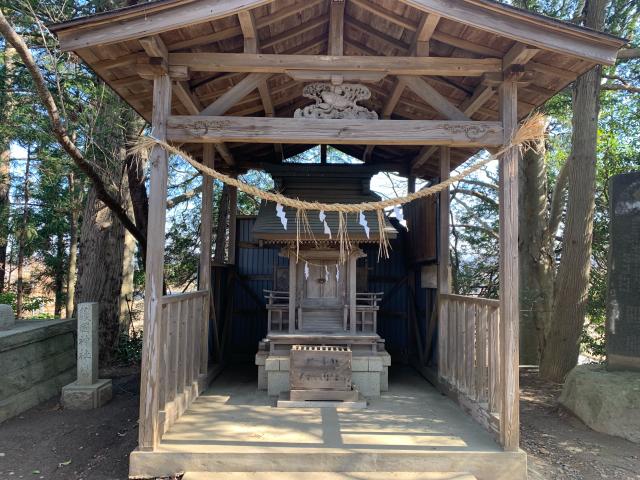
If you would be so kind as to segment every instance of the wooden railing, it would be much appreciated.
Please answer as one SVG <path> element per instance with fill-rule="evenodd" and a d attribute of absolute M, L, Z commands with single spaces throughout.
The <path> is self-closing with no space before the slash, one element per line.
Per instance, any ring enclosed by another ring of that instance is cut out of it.
<path fill-rule="evenodd" d="M 477 420 L 497 435 L 500 431 L 500 415 L 502 396 L 500 377 L 500 364 L 501 358 L 499 340 L 500 314 L 500 302 L 496 300 L 448 294 L 439 294 L 439 305 L 440 330 L 439 337 L 439 372 L 440 380 L 446 383 L 447 388 L 455 394 L 460 404 Z"/>
<path fill-rule="evenodd" d="M 208 328 L 209 294 L 207 290 L 162 297 L 160 301 L 162 308 L 160 328 L 160 347 L 159 398 L 159 433 L 165 433 L 200 394 L 205 385 L 204 378 L 207 374 L 208 356 Z"/>
<path fill-rule="evenodd" d="M 264 290 L 264 294 L 267 301 L 266 305 L 268 318 L 268 332 L 289 332 L 289 292 L 280 291 Z"/>
<path fill-rule="evenodd" d="M 365 292 L 367 293 L 356 293 L 356 309 L 355 307 L 356 318 L 351 321 L 355 323 L 355 332 L 372 333 L 377 333 L 377 316 L 379 309 L 379 305 L 383 296 L 383 292 L 374 293 Z"/>

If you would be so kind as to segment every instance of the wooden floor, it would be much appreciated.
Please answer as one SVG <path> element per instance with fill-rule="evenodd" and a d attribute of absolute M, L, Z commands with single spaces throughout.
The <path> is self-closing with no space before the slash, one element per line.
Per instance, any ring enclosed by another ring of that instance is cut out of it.
<path fill-rule="evenodd" d="M 439 393 L 411 369 L 401 369 L 390 373 L 390 390 L 380 398 L 371 400 L 367 409 L 354 411 L 327 408 L 275 409 L 275 400 L 257 389 L 256 371 L 252 368 L 227 370 L 193 405 L 164 436 L 157 452 L 132 452 L 130 474 L 138 477 L 167 475 L 185 471 L 234 472 L 372 472 L 469 472 L 481 480 L 517 480 L 526 478 L 526 457 L 523 452 L 505 453 L 488 434 L 450 400 Z"/>

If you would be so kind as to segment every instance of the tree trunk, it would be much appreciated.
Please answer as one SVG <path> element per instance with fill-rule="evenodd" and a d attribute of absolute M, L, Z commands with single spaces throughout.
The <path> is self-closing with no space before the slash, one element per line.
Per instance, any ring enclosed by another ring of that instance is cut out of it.
<path fill-rule="evenodd" d="M 520 274 L 520 363 L 524 365 L 537 365 L 540 358 L 540 350 L 544 342 L 544 336 L 550 317 L 553 294 L 553 284 L 554 266 L 551 251 L 552 245 L 547 234 L 549 210 L 547 176 L 544 152 L 537 152 L 530 148 L 521 158 L 519 168 L 519 252 Z"/>
<path fill-rule="evenodd" d="M 29 199 L 30 197 L 29 182 L 31 162 L 31 153 L 29 149 L 27 156 L 25 170 L 23 191 L 24 203 L 22 217 L 22 223 L 18 238 L 17 267 L 16 296 L 16 317 L 22 319 L 24 295 L 25 291 L 24 284 L 24 253 L 26 242 L 27 231 L 29 220 Z"/>
<path fill-rule="evenodd" d="M 6 272 L 8 240 L 9 234 L 10 204 L 10 150 L 11 138 L 2 138 L 0 141 L 0 294 L 4 291 Z M 12 80 L 15 63 L 16 50 L 10 45 L 6 43 L 4 51 L 4 74 L 0 87 L 0 121 L 4 124 L 9 122 L 12 109 Z"/>
<path fill-rule="evenodd" d="M 78 221 L 79 217 L 78 204 L 74 174 L 72 171 L 68 176 L 69 189 L 69 193 L 71 200 L 71 210 L 69 214 L 69 234 L 70 238 L 69 245 L 69 252 L 66 281 L 67 285 L 66 305 L 65 310 L 67 318 L 72 318 L 74 313 L 74 305 L 77 276 L 78 229 Z"/>
<path fill-rule="evenodd" d="M 581 336 L 584 326 L 588 297 L 596 181 L 596 160 L 601 66 L 597 67 L 579 77 L 575 84 L 573 94 L 573 119 L 572 152 L 568 161 L 567 208 L 562 254 L 556 278 L 552 318 L 540 364 L 540 376 L 560 383 L 577 363 Z M 585 26 L 599 30 L 603 27 L 608 0 L 588 0 L 585 5 Z"/>
<path fill-rule="evenodd" d="M 112 211 L 99 199 L 93 186 L 88 195 L 81 228 L 79 248 L 78 277 L 75 304 L 86 302 L 99 302 L 99 324 L 100 364 L 108 364 L 112 359 L 112 354 L 117 344 L 120 332 L 121 292 L 123 280 L 124 242 L 124 228 Z"/>
<path fill-rule="evenodd" d="M 65 276 L 64 261 L 66 252 L 64 238 L 61 234 L 58 234 L 56 244 L 56 264 L 54 278 L 54 317 L 59 318 L 61 317 L 62 310 L 64 303 L 64 299 L 65 291 L 64 293 Z"/>

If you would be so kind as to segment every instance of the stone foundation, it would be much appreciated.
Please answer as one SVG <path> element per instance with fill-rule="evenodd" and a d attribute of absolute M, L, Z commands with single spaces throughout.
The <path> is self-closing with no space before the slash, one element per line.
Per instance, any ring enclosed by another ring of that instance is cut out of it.
<path fill-rule="evenodd" d="M 352 381 L 354 386 L 364 397 L 379 397 L 381 391 L 388 391 L 388 368 L 391 364 L 391 356 L 384 351 L 365 355 L 354 355 L 352 359 Z M 258 389 L 267 391 L 270 396 L 279 396 L 282 392 L 289 392 L 289 355 L 277 355 L 261 351 L 256 354 L 255 362 L 258 367 Z"/>
<path fill-rule="evenodd" d="M 74 339 L 76 328 L 76 321 L 49 321 L 28 320 L 16 322 L 10 330 L 0 331 L 0 405 L 0 423 L 29 409 L 59 394 L 62 387 L 76 378 L 76 348 Z"/>

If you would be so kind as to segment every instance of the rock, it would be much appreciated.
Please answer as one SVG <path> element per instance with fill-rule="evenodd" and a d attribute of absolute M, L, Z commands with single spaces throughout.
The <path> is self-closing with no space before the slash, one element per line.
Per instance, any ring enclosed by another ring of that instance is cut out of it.
<path fill-rule="evenodd" d="M 594 430 L 607 434 L 624 438 L 636 443 L 640 443 L 640 373 L 633 371 L 607 371 L 603 365 L 580 365 L 573 369 L 567 377 L 559 401 L 562 405 L 572 412 L 588 426 Z"/>
<path fill-rule="evenodd" d="M 0 330 L 7 330 L 13 328 L 15 324 L 15 318 L 13 310 L 10 305 L 0 305 Z"/>

